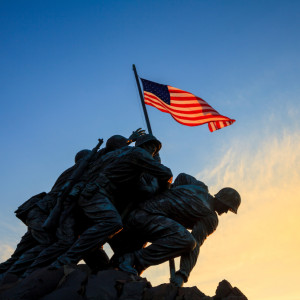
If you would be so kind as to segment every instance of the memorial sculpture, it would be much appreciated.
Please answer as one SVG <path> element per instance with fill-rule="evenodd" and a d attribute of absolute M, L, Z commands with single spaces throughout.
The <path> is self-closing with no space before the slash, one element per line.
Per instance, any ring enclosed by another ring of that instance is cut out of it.
<path fill-rule="evenodd" d="M 138 250 L 124 255 L 119 266 L 121 270 L 137 275 L 142 273 L 145 269 L 152 265 L 156 265 L 176 257 L 181 256 L 180 269 L 176 272 L 175 276 L 171 278 L 171 282 L 178 286 L 182 286 L 187 281 L 191 271 L 195 265 L 200 251 L 200 247 L 208 236 L 214 232 L 218 225 L 218 219 L 217 214 L 221 215 L 230 211 L 237 213 L 241 200 L 240 196 L 237 191 L 231 188 L 222 188 L 214 197 L 209 194 L 207 186 L 202 182 L 187 174 L 181 173 L 177 177 L 172 188 L 162 193 L 140 205 L 140 208 L 132 212 L 127 223 L 130 233 L 130 229 L 140 243 Z M 145 248 L 141 247 L 146 242 L 151 242 L 151 245 Z M 186 229 L 192 229 L 191 233 Z"/>
<path fill-rule="evenodd" d="M 15 212 L 17 217 L 26 225 L 28 230 L 22 238 L 13 254 L 7 261 L 0 264 L 0 278 L 7 272 L 21 276 L 34 262 L 41 253 L 57 241 L 57 234 L 62 243 L 61 248 L 61 252 L 70 242 L 70 238 L 64 241 L 62 240 L 68 236 L 67 228 L 62 229 L 57 223 L 55 228 L 51 228 L 52 224 L 46 231 L 44 224 L 49 218 L 49 214 L 54 212 L 55 208 L 61 205 L 57 205 L 57 200 L 63 196 L 70 196 L 65 193 L 66 189 L 70 186 L 69 182 L 73 180 L 75 171 L 81 166 L 84 158 L 91 154 L 91 150 L 84 149 L 78 152 L 75 157 L 75 164 L 63 172 L 58 178 L 48 194 L 44 192 L 32 197 L 20 206 Z M 128 139 L 122 136 L 114 136 L 108 139 L 108 146 L 99 150 L 84 172 L 88 172 L 92 165 L 97 165 L 97 160 L 110 151 L 135 142 L 137 138 L 146 132 L 140 128 L 132 132 Z M 52 253 L 49 250 L 49 256 L 42 262 L 42 266 L 50 263 L 57 258 L 58 253 Z M 78 186 L 80 186 L 81 178 L 77 181 L 77 185 L 71 192 L 75 193 L 78 192 Z M 99 149 L 100 143 L 94 149 Z"/>
<path fill-rule="evenodd" d="M 24 278 L 39 268 L 46 267 L 52 270 L 58 269 L 65 265 L 76 265 L 82 258 L 94 270 L 116 268 L 133 275 L 138 276 L 147 268 L 181 255 L 180 269 L 169 278 L 175 286 L 181 286 L 187 281 L 191 271 L 196 263 L 200 247 L 208 236 L 216 230 L 218 223 L 218 215 L 232 211 L 236 214 L 241 201 L 239 193 L 231 188 L 221 189 L 215 196 L 211 196 L 206 185 L 192 176 L 183 173 L 179 174 L 172 185 L 172 171 L 162 164 L 158 155 L 162 145 L 154 136 L 138 128 L 128 139 L 119 135 L 112 136 L 106 143 L 106 147 L 98 150 L 102 141 L 92 150 L 83 150 L 77 153 L 74 166 L 65 171 L 58 179 L 49 193 L 35 195 L 17 209 L 16 214 L 29 228 L 10 259 L 0 265 L 0 279 L 9 273 Z M 102 247 L 108 241 L 115 253 L 110 262 Z M 128 146 L 132 141 L 137 141 L 134 147 Z M 150 246 L 143 248 L 147 242 L 152 242 Z"/>

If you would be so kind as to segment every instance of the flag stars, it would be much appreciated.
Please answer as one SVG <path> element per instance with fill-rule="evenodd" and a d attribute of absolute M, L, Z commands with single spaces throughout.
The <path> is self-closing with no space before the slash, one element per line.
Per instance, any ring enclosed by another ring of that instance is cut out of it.
<path fill-rule="evenodd" d="M 144 91 L 150 92 L 151 93 L 155 95 L 167 104 L 170 105 L 170 96 L 169 91 L 167 85 L 160 84 L 147 80 L 141 78 L 141 79 L 143 86 Z"/>

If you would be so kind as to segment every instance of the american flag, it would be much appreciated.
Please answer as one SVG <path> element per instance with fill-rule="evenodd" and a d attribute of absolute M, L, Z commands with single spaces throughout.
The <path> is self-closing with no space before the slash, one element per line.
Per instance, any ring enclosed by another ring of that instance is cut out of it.
<path fill-rule="evenodd" d="M 219 114 L 216 110 L 211 107 L 206 101 L 190 93 L 171 86 L 160 84 L 141 78 L 143 86 L 145 103 L 158 109 L 163 112 L 168 113 L 178 122 L 187 126 L 196 126 L 208 123 L 208 127 L 211 132 L 233 124 L 235 120 Z"/>

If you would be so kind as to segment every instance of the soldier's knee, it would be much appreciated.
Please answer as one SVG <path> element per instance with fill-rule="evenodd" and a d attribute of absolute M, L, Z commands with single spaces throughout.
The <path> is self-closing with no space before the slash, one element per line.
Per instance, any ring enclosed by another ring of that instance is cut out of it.
<path fill-rule="evenodd" d="M 121 216 L 117 213 L 115 212 L 111 212 L 110 218 L 107 218 L 107 224 L 111 224 L 114 228 L 115 227 L 119 229 L 122 229 L 123 228 L 123 224 Z"/>
<path fill-rule="evenodd" d="M 105 230 L 106 232 L 110 232 L 110 236 L 112 233 L 113 235 L 117 233 L 123 229 L 123 225 L 122 220 L 119 214 L 114 212 L 111 212 L 110 214 L 105 217 L 107 218 L 100 218 L 93 220 L 95 221 L 95 225 L 92 227 L 98 228 L 99 232 L 103 232 Z"/>
<path fill-rule="evenodd" d="M 194 237 L 190 234 L 190 235 L 186 237 L 185 242 L 185 247 L 186 251 L 191 251 L 197 246 L 197 242 Z"/>
<path fill-rule="evenodd" d="M 121 217 L 118 221 L 118 222 L 115 223 L 116 227 L 115 228 L 115 233 L 114 233 L 109 237 L 111 238 L 115 235 L 123 230 L 123 225 Z"/>

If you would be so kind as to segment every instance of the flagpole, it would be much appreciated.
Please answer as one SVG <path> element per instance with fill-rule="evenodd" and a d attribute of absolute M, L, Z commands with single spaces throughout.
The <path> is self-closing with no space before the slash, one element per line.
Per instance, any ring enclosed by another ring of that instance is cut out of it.
<path fill-rule="evenodd" d="M 139 92 L 140 98 L 142 105 L 145 118 L 148 130 L 149 133 L 152 134 L 152 131 L 148 115 L 145 104 L 144 99 L 141 88 L 138 75 L 137 74 L 136 68 L 134 64 L 133 65 L 133 69 L 135 77 Z"/>
<path fill-rule="evenodd" d="M 144 99 L 141 88 L 135 65 L 133 63 L 133 69 L 138 88 L 141 101 L 145 118 L 148 130 L 149 133 L 152 134 L 152 130 L 150 125 L 150 121 L 149 120 L 148 115 L 145 104 Z M 175 277 L 175 263 L 174 259 L 170 259 L 169 261 L 170 273 L 170 279 Z"/>

